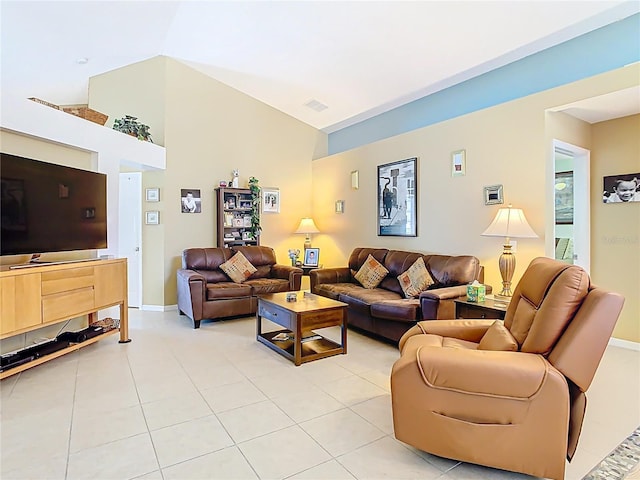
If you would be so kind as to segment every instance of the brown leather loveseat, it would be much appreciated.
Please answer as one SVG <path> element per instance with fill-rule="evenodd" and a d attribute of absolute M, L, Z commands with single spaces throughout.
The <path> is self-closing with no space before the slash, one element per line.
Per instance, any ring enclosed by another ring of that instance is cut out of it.
<path fill-rule="evenodd" d="M 277 264 L 274 249 L 264 246 L 237 246 L 230 248 L 193 248 L 184 250 L 182 258 L 182 268 L 177 271 L 178 307 L 180 314 L 185 314 L 193 320 L 195 329 L 200 327 L 200 320 L 254 314 L 257 308 L 257 295 L 262 294 L 300 290 L 302 272 L 300 268 Z M 241 252 L 257 270 L 241 283 L 234 282 L 219 266 L 231 259 L 237 252 Z"/>
<path fill-rule="evenodd" d="M 475 256 L 457 256 L 435 255 L 378 248 L 355 248 L 351 254 L 346 267 L 319 269 L 310 271 L 310 282 L 312 293 L 328 297 L 348 304 L 348 326 L 353 326 L 396 342 L 401 338 L 403 334 L 421 320 L 431 319 L 454 318 L 454 299 L 466 294 L 466 285 L 474 280 L 483 281 L 483 269 Z M 435 283 L 427 289 L 414 298 L 406 298 L 397 277 L 411 267 L 411 265 L 421 256 L 427 269 Z M 370 254 L 385 267 L 389 272 L 379 285 L 372 289 L 365 288 L 354 278 Z"/>

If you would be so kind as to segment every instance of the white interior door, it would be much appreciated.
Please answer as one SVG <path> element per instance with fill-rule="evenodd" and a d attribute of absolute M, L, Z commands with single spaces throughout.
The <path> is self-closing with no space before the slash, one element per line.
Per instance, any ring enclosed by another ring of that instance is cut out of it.
<path fill-rule="evenodd" d="M 142 279 L 142 268 L 141 264 L 142 250 L 141 226 L 142 222 L 142 182 L 141 173 L 137 172 L 120 174 L 119 197 L 119 256 L 128 258 L 128 301 L 129 307 L 141 308 Z"/>

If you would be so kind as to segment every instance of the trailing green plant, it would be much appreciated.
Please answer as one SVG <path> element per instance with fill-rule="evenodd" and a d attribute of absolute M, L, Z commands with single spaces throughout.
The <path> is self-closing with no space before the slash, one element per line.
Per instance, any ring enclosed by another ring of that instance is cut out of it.
<path fill-rule="evenodd" d="M 251 225 L 249 228 L 249 233 L 254 240 L 261 234 L 260 217 L 260 196 L 261 190 L 259 186 L 259 180 L 252 176 L 250 177 L 248 182 L 251 195 Z"/>
<path fill-rule="evenodd" d="M 137 118 L 126 114 L 125 117 L 114 121 L 113 129 L 129 135 L 134 136 L 140 140 L 147 141 L 153 143 L 150 132 L 149 131 L 150 127 L 137 121 Z"/>

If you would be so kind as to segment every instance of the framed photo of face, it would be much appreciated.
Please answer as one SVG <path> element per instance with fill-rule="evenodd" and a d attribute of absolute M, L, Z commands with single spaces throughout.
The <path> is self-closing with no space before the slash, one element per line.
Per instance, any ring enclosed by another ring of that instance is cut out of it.
<path fill-rule="evenodd" d="M 316 267 L 320 264 L 318 263 L 319 259 L 319 248 L 305 248 L 304 253 L 304 261 L 303 266 Z"/>

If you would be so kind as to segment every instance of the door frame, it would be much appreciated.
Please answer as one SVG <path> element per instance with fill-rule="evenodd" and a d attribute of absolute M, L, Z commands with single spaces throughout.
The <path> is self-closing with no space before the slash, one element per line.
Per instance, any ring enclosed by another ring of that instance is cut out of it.
<path fill-rule="evenodd" d="M 590 240 L 590 193 L 591 189 L 590 174 L 590 150 L 553 138 L 552 145 L 552 167 L 548 179 L 551 189 L 554 193 L 555 177 L 555 154 L 557 149 L 572 153 L 573 158 L 574 186 L 574 251 L 577 256 L 573 263 L 582 267 L 586 272 L 590 274 L 590 257 L 591 253 Z M 553 212 L 553 234 L 546 244 L 547 256 L 555 259 L 555 206 Z M 555 205 L 555 196 L 552 192 L 551 205 Z"/>

